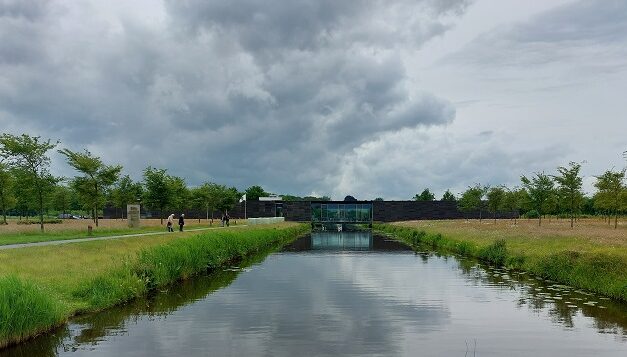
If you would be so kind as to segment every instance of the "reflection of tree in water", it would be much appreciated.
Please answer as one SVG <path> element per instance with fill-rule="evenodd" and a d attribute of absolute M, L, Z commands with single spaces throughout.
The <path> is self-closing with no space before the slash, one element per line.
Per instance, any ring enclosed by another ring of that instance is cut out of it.
<path fill-rule="evenodd" d="M 76 351 L 90 345 L 95 346 L 106 336 L 114 336 L 126 333 L 125 326 L 129 324 L 135 324 L 141 318 L 146 316 L 150 319 L 164 319 L 185 305 L 203 298 L 213 292 L 229 285 L 235 280 L 243 268 L 259 263 L 276 248 L 271 248 L 239 262 L 238 268 L 218 271 L 202 276 L 183 281 L 161 289 L 149 297 L 137 300 L 131 303 L 112 308 L 99 313 L 86 315 L 72 319 L 68 325 L 19 345 L 0 351 L 0 357 L 46 357 L 58 356 L 58 351 Z"/>
<path fill-rule="evenodd" d="M 481 285 L 497 286 L 502 289 L 520 291 L 520 295 L 516 303 L 519 308 L 526 306 L 535 312 L 547 311 L 553 323 L 557 323 L 569 329 L 575 327 L 575 318 L 579 315 L 591 318 L 596 329 L 601 333 L 610 333 L 618 335 L 622 340 L 627 340 L 627 304 L 605 298 L 583 291 L 549 281 L 533 277 L 528 274 L 511 270 L 495 268 L 464 257 L 457 257 L 460 269 L 468 281 L 472 282 L 474 286 Z M 596 302 L 593 306 L 586 303 Z"/>

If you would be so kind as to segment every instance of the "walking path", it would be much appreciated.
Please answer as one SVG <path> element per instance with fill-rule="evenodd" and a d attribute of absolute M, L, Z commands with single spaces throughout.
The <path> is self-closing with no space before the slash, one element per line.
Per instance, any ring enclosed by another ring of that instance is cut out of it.
<path fill-rule="evenodd" d="M 134 237 L 168 234 L 168 232 L 150 232 L 148 233 L 129 234 L 123 235 L 107 236 L 87 238 L 68 239 L 51 241 L 28 243 L 1 245 L 0 250 L 4 250 L 33 247 L 55 245 L 60 245 L 64 244 L 86 242 L 90 241 L 105 240 Z M 236 225 L 238 226 L 226 227 L 212 227 L 189 229 L 185 230 L 185 232 L 201 231 L 219 229 L 245 227 L 248 225 Z"/>

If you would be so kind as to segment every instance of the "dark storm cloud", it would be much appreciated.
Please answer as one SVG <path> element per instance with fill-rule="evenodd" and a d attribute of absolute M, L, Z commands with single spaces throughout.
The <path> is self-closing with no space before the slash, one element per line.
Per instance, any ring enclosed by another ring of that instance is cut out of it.
<path fill-rule="evenodd" d="M 237 3 L 212 1 L 169 1 L 137 12 L 116 9 L 115 3 L 0 1 L 0 114 L 4 130 L 15 132 L 23 130 L 61 140 L 63 145 L 77 150 L 86 147 L 106 160 L 123 164 L 136 178 L 146 165 L 166 167 L 174 174 L 186 177 L 192 185 L 210 179 L 243 187 L 257 183 L 282 192 L 303 193 L 332 190 L 322 182 L 341 171 L 338 160 L 358 146 L 386 132 L 448 123 L 456 116 L 452 104 L 414 85 L 408 78 L 400 51 L 414 50 L 451 27 L 444 18 L 463 13 L 468 1 L 424 1 L 297 1 L 246 1 Z"/>

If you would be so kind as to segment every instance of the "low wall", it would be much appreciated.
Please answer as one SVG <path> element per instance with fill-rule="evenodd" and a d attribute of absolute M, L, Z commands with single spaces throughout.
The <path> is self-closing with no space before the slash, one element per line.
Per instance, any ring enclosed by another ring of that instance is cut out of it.
<path fill-rule="evenodd" d="M 248 218 L 247 220 L 247 224 L 250 225 L 254 225 L 273 224 L 278 223 L 285 222 L 285 218 L 283 217 L 262 217 L 260 218 Z"/>

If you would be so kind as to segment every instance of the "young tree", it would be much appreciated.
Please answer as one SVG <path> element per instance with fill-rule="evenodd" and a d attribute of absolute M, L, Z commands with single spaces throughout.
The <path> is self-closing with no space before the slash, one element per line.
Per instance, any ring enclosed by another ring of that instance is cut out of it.
<path fill-rule="evenodd" d="M 115 206 L 120 208 L 122 212 L 122 218 L 124 218 L 124 214 L 126 205 L 131 204 L 135 204 L 142 197 L 143 193 L 143 188 L 140 182 L 133 182 L 133 181 L 128 174 L 119 179 L 112 193 L 112 200 Z"/>
<path fill-rule="evenodd" d="M 507 210 L 507 211 L 515 213 L 519 211 L 522 207 L 526 191 L 515 188 L 513 189 L 506 189 L 503 201 L 503 209 Z M 517 214 L 514 214 L 514 224 L 517 224 Z"/>
<path fill-rule="evenodd" d="M 175 210 L 181 213 L 183 213 L 189 208 L 191 203 L 191 199 L 190 192 L 184 179 L 179 177 L 174 176 L 170 178 L 170 182 L 171 190 L 173 194 L 173 200 L 172 205 Z"/>
<path fill-rule="evenodd" d="M 528 193 L 531 205 L 539 214 L 539 226 L 541 226 L 541 221 L 543 213 L 546 211 L 547 204 L 551 199 L 554 194 L 554 184 L 550 177 L 542 172 L 543 173 L 536 173 L 535 176 L 530 179 L 525 176 L 521 176 L 521 181 Z"/>
<path fill-rule="evenodd" d="M 172 203 L 174 194 L 172 191 L 172 185 L 170 184 L 171 178 L 167 173 L 167 169 L 158 169 L 149 167 L 144 170 L 143 178 L 144 176 L 144 188 L 145 186 L 144 199 L 145 203 L 150 207 L 159 209 L 161 224 L 163 224 L 163 210 Z"/>
<path fill-rule="evenodd" d="M 237 189 L 235 187 L 227 188 L 226 186 L 220 185 L 219 187 L 217 208 L 223 212 L 227 212 L 231 210 L 235 205 L 238 201 L 241 196 Z"/>
<path fill-rule="evenodd" d="M 7 223 L 6 214 L 7 210 L 11 208 L 15 205 L 16 201 L 13 195 L 12 187 L 13 188 L 14 179 L 7 165 L 0 161 L 0 208 L 2 211 L 2 215 L 3 219 L 2 224 L 6 225 Z"/>
<path fill-rule="evenodd" d="M 555 182 L 557 183 L 560 197 L 562 202 L 566 205 L 570 214 L 571 224 L 572 229 L 574 226 L 574 215 L 580 208 L 583 198 L 583 194 L 581 191 L 583 180 L 579 173 L 580 173 L 581 165 L 571 161 L 568 168 L 561 166 L 557 169 L 560 175 L 552 176 Z"/>
<path fill-rule="evenodd" d="M 482 217 L 482 212 L 484 204 L 483 201 L 484 197 L 489 189 L 489 186 L 481 186 L 480 184 L 476 184 L 476 185 L 467 189 L 461 196 L 458 202 L 458 206 L 460 210 L 464 212 L 468 212 L 476 210 L 479 210 L 479 218 L 481 223 Z"/>
<path fill-rule="evenodd" d="M 494 220 L 496 224 L 496 214 L 503 206 L 506 196 L 506 190 L 501 186 L 496 186 L 490 188 L 487 193 L 488 207 L 493 214 Z"/>
<path fill-rule="evenodd" d="M 443 195 L 441 201 L 454 202 L 458 201 L 454 194 L 450 192 L 451 191 L 447 189 Z"/>
<path fill-rule="evenodd" d="M 44 227 L 43 219 L 45 200 L 49 192 L 51 192 L 58 179 L 51 175 L 49 171 L 50 159 L 47 155 L 48 151 L 56 147 L 58 143 L 53 143 L 49 140 L 43 141 L 40 136 L 34 137 L 24 134 L 20 136 L 16 136 L 9 134 L 3 134 L 0 137 L 0 155 L 6 159 L 14 167 L 21 170 L 24 174 L 24 178 L 28 183 L 35 194 L 39 212 L 40 224 L 40 228 L 43 233 Z"/>
<path fill-rule="evenodd" d="M 435 195 L 428 189 L 430 188 L 425 188 L 420 194 L 416 194 L 414 197 L 414 200 L 417 201 L 431 201 L 435 200 Z"/>
<path fill-rule="evenodd" d="M 618 212 L 622 209 L 627 208 L 627 188 L 624 182 L 626 171 L 624 168 L 622 171 L 616 171 L 608 170 L 603 175 L 595 177 L 597 180 L 594 185 L 598 190 L 594 197 L 595 199 L 595 203 L 598 207 L 607 211 L 609 216 L 613 212 L 615 217 L 614 224 L 616 230 L 618 219 Z"/>
<path fill-rule="evenodd" d="M 247 200 L 251 201 L 255 200 L 259 200 L 259 197 L 268 197 L 270 194 L 265 191 L 262 187 L 257 185 L 253 185 L 245 190 L 246 198 Z"/>
<path fill-rule="evenodd" d="M 61 184 L 56 186 L 52 195 L 52 208 L 60 212 L 65 216 L 66 212 L 70 208 L 72 201 L 72 190 L 65 185 Z"/>
<path fill-rule="evenodd" d="M 69 165 L 84 176 L 76 176 L 73 180 L 73 185 L 80 194 L 84 201 L 85 206 L 90 207 L 94 213 L 94 220 L 97 228 L 99 224 L 98 215 L 99 209 L 104 203 L 107 190 L 118 180 L 122 167 L 119 165 L 111 166 L 105 165 L 99 157 L 93 156 L 87 149 L 83 152 L 74 152 L 68 149 L 63 149 L 58 151 L 65 156 Z"/>
<path fill-rule="evenodd" d="M 378 197 L 373 200 L 375 201 L 383 201 L 385 200 L 381 197 Z"/>

